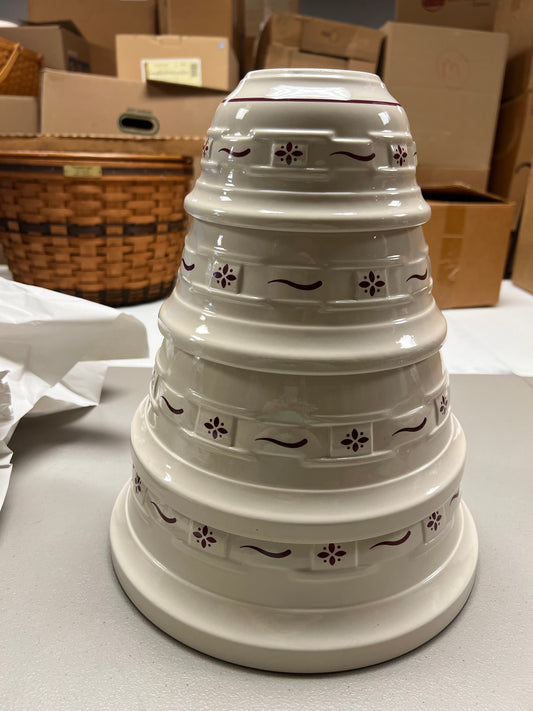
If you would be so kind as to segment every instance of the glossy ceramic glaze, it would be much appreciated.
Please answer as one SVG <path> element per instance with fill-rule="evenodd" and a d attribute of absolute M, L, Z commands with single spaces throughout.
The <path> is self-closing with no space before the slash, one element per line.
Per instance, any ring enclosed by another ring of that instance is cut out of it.
<path fill-rule="evenodd" d="M 429 208 L 422 199 L 415 177 L 416 151 L 404 110 L 390 94 L 377 76 L 359 72 L 292 69 L 251 72 L 217 110 L 205 142 L 202 175 L 186 201 L 187 212 L 197 218 L 220 224 L 281 230 L 321 231 L 329 227 L 335 234 L 343 231 L 393 229 L 423 224 L 429 218 Z"/>
<path fill-rule="evenodd" d="M 268 70 L 249 74 L 218 109 L 204 147 L 201 176 L 185 204 L 195 220 L 187 237 L 178 285 L 159 313 L 163 343 L 157 356 L 149 394 L 140 405 L 132 423 L 133 476 L 115 504 L 111 527 L 112 556 L 119 580 L 138 608 L 164 630 L 197 649 L 240 664 L 290 672 L 322 672 L 358 667 L 396 656 L 431 638 L 457 614 L 470 592 L 477 559 L 476 531 L 459 493 L 466 451 L 462 430 L 451 412 L 448 380 L 439 355 L 446 325 L 431 296 L 430 268 L 421 225 L 430 215 L 415 180 L 416 151 L 404 112 L 375 75 L 325 70 Z"/>
<path fill-rule="evenodd" d="M 160 311 L 160 328 L 176 346 L 190 353 L 240 367 L 284 373 L 352 373 L 387 369 L 417 362 L 437 352 L 445 336 L 445 322 L 431 295 L 430 267 L 421 227 L 399 230 L 332 233 L 329 227 L 311 233 L 219 226 L 197 219 L 188 235 L 177 288 Z"/>

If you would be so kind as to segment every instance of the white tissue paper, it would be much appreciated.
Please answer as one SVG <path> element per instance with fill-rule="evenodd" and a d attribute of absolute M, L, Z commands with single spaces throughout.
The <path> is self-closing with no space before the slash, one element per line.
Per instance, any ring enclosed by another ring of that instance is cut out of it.
<path fill-rule="evenodd" d="M 149 353 L 145 326 L 133 316 L 122 313 L 116 309 L 53 291 L 0 278 L 0 509 L 3 503 L 10 479 L 12 453 L 7 444 L 20 419 L 26 415 L 46 414 L 72 408 L 98 404 L 107 366 L 103 361 L 144 357 Z"/>

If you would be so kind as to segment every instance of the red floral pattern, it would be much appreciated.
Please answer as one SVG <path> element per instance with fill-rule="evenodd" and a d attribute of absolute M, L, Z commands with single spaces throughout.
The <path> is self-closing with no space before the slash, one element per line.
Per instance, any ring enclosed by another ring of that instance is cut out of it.
<path fill-rule="evenodd" d="M 427 523 L 427 527 L 431 530 L 436 531 L 441 523 L 442 517 L 438 510 L 431 514 Z"/>
<path fill-rule="evenodd" d="M 352 449 L 353 452 L 357 452 L 358 450 L 363 448 L 365 444 L 369 441 L 368 437 L 364 436 L 364 432 L 356 430 L 354 427 L 351 432 L 352 433 L 347 433 L 346 438 L 341 441 L 342 446 L 343 444 L 348 449 Z"/>
<path fill-rule="evenodd" d="M 299 149 L 298 145 L 294 145 L 292 142 L 288 142 L 284 145 L 282 145 L 280 149 L 275 152 L 275 155 L 280 158 L 281 162 L 285 162 L 289 167 L 293 162 L 296 163 L 299 157 L 303 156 L 303 152 Z"/>
<path fill-rule="evenodd" d="M 204 425 L 209 432 L 209 433 L 213 438 L 215 440 L 219 438 L 228 433 L 228 431 L 224 426 L 224 421 L 223 423 L 217 415 L 216 417 L 208 419 L 210 420 L 204 423 Z"/>
<path fill-rule="evenodd" d="M 213 536 L 213 532 L 205 525 L 199 526 L 197 530 L 193 532 L 193 536 L 197 539 L 196 542 L 200 544 L 203 549 L 207 547 L 211 547 L 211 545 L 217 543 L 217 539 Z"/>
<path fill-rule="evenodd" d="M 401 168 L 407 161 L 407 156 L 408 158 L 407 150 L 405 146 L 398 145 L 395 152 L 393 157 L 400 166 Z"/>
<path fill-rule="evenodd" d="M 233 269 L 228 266 L 230 265 L 226 264 L 221 269 L 217 269 L 213 274 L 213 276 L 217 281 L 223 289 L 231 285 L 232 282 L 236 280 L 237 277 L 233 273 Z"/>
<path fill-rule="evenodd" d="M 324 546 L 323 545 L 323 550 L 319 553 L 317 555 L 318 558 L 322 559 L 324 563 L 329 563 L 330 566 L 334 566 L 336 563 L 340 562 L 345 555 L 346 555 L 346 551 L 342 550 L 341 545 L 330 543 Z"/>
<path fill-rule="evenodd" d="M 381 289 L 385 286 L 385 281 L 382 280 L 379 274 L 377 274 L 373 271 L 369 271 L 368 275 L 363 276 L 363 281 L 359 282 L 359 286 L 365 290 L 365 293 L 369 293 L 373 297 L 376 293 L 380 293 Z"/>

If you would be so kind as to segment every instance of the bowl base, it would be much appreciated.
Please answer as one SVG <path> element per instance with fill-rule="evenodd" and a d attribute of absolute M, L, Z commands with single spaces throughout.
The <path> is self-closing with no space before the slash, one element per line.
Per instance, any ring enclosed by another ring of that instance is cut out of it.
<path fill-rule="evenodd" d="M 135 534 L 128 516 L 127 500 L 130 487 L 129 482 L 121 492 L 113 510 L 110 532 L 113 563 L 117 577 L 129 598 L 144 615 L 165 632 L 185 644 L 209 655 L 240 665 L 272 671 L 294 673 L 324 673 L 359 668 L 391 659 L 416 648 L 443 630 L 459 612 L 467 600 L 473 585 L 478 554 L 478 542 L 474 523 L 466 505 L 461 502 L 456 513 L 460 520 L 461 529 L 457 544 L 450 555 L 435 572 L 420 583 L 393 596 L 347 607 L 324 609 L 278 609 L 230 599 L 193 585 L 164 567 L 150 556 Z"/>

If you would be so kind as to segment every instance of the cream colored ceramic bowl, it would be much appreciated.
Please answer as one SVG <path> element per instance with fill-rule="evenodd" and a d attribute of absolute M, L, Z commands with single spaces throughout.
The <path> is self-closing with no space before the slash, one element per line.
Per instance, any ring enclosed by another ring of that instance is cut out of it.
<path fill-rule="evenodd" d="M 169 634 L 202 651 L 244 665 L 289 672 L 323 672 L 364 666 L 396 656 L 431 638 L 458 613 L 470 592 L 477 559 L 476 531 L 459 493 L 465 458 L 464 434 L 450 411 L 448 380 L 439 355 L 446 325 L 431 296 L 430 266 L 421 226 L 430 214 L 415 181 L 416 152 L 404 112 L 375 75 L 323 70 L 269 70 L 251 73 L 217 111 L 205 145 L 201 176 L 186 205 L 196 219 L 186 241 L 179 282 L 159 313 L 163 343 L 157 356 L 151 386 L 132 423 L 133 477 L 118 498 L 110 527 L 114 567 L 125 590 L 141 611 Z"/>
<path fill-rule="evenodd" d="M 417 154 L 405 112 L 377 76 L 360 72 L 306 69 L 276 70 L 251 72 L 217 110 L 205 142 L 201 176 L 186 202 L 186 208 L 194 217 L 222 224 L 278 230 L 303 228 L 308 232 L 321 231 L 328 227 L 335 232 L 409 227 L 422 224 L 429 218 L 429 208 L 422 198 L 415 177 Z"/>

